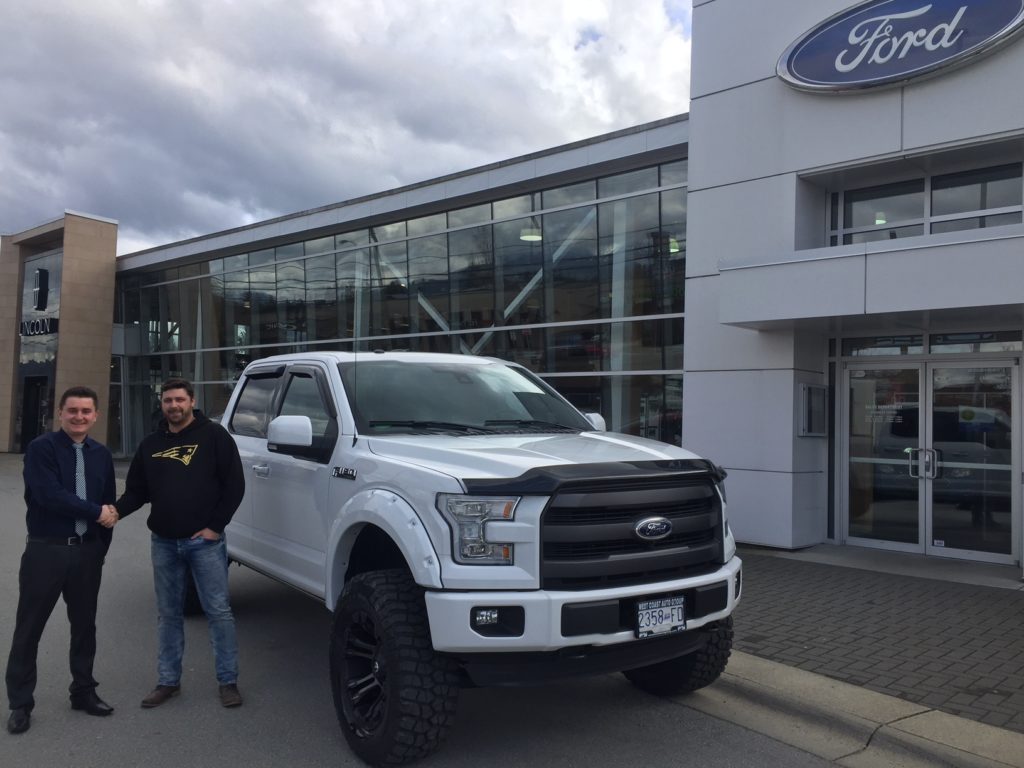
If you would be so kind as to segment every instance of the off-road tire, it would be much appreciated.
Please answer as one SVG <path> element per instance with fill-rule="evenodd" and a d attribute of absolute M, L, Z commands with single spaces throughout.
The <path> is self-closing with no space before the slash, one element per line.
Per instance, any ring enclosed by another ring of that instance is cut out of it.
<path fill-rule="evenodd" d="M 702 629 L 707 636 L 704 647 L 687 655 L 655 664 L 623 672 L 624 676 L 640 689 L 656 695 L 669 695 L 695 691 L 714 683 L 725 669 L 731 652 L 733 636 L 733 622 L 731 616 Z"/>
<path fill-rule="evenodd" d="M 439 747 L 454 720 L 459 692 L 458 668 L 453 661 L 433 651 L 422 590 L 404 570 L 367 571 L 349 580 L 335 610 L 330 643 L 330 672 L 332 692 L 339 723 L 351 749 L 369 765 L 398 764 L 426 756 Z"/>

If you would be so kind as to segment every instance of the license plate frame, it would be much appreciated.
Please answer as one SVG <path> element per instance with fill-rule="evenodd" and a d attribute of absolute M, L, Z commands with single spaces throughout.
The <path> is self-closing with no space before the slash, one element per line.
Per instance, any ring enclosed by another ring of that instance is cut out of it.
<path fill-rule="evenodd" d="M 686 627 L 685 595 L 670 595 L 638 600 L 636 604 L 636 618 L 635 631 L 637 638 L 643 638 L 683 631 Z"/>

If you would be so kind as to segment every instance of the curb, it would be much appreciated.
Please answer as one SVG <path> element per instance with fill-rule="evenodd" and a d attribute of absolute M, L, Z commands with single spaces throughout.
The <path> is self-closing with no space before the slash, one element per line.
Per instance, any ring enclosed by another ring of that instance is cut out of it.
<path fill-rule="evenodd" d="M 934 768 L 939 765 L 954 768 L 1024 768 L 1024 735 L 953 715 L 734 650 L 727 669 L 715 684 L 692 694 L 670 697 L 678 704 L 739 725 L 848 768 Z"/>

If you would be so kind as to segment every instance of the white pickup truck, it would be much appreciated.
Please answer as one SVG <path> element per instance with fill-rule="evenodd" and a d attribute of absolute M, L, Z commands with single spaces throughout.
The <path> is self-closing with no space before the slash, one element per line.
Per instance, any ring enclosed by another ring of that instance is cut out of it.
<path fill-rule="evenodd" d="M 741 564 L 726 520 L 722 470 L 682 448 L 607 431 L 599 414 L 583 415 L 529 370 L 497 359 L 447 354 L 322 352 L 271 357 L 249 364 L 233 393 L 222 422 L 237 442 L 246 474 L 246 496 L 227 531 L 229 558 L 312 595 L 334 612 L 330 642 L 330 676 L 337 716 L 352 751 L 370 765 L 400 763 L 427 755 L 439 745 L 453 721 L 460 687 L 546 681 L 576 675 L 619 671 L 644 690 L 660 693 L 694 690 L 712 683 L 726 667 L 732 644 L 732 613 L 741 595 Z"/>

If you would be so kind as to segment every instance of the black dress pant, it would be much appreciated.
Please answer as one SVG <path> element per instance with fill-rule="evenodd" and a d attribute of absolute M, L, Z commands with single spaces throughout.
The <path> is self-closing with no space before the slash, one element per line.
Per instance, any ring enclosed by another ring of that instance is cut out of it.
<path fill-rule="evenodd" d="M 69 659 L 72 681 L 69 690 L 73 698 L 94 689 L 97 685 L 92 673 L 96 649 L 95 620 L 102 568 L 106 550 L 104 542 L 93 539 L 73 546 L 29 541 L 21 560 L 19 575 L 19 597 L 14 634 L 6 672 L 7 695 L 11 709 L 24 707 L 31 711 L 34 705 L 34 691 L 37 680 L 37 650 L 44 628 L 59 597 L 63 596 L 70 625 L 70 642 Z"/>

